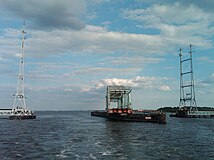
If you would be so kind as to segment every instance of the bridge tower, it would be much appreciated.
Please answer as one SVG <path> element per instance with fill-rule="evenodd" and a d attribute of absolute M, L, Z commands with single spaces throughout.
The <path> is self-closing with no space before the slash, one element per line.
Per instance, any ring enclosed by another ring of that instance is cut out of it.
<path fill-rule="evenodd" d="M 185 55 L 183 55 L 182 50 L 181 48 L 180 50 L 179 56 L 180 58 L 180 98 L 179 105 L 180 109 L 183 108 L 191 112 L 197 111 L 197 105 L 195 96 L 195 92 L 193 70 L 192 55 L 193 51 L 192 50 L 193 46 L 191 43 L 189 46 L 189 54 Z M 185 56 L 185 58 L 183 57 Z"/>

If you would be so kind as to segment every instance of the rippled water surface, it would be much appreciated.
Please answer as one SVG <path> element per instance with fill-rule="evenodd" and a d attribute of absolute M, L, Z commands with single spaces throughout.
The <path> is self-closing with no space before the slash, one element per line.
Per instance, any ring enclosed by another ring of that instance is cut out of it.
<path fill-rule="evenodd" d="M 24 120 L 20 121 L 14 120 L 0 119 L 0 159 L 45 159 L 43 160 L 49 159 L 53 160 L 62 159 L 78 160 L 85 159 L 90 159 L 94 160 L 98 159 L 115 160 L 120 159 L 137 160 L 141 160 L 145 159 L 150 160 L 214 160 L 214 119 L 187 119 L 167 117 L 167 124 L 120 122 L 114 122 L 108 121 L 102 118 L 95 117 L 91 117 L 89 111 L 49 112 L 37 112 L 37 120 Z"/>

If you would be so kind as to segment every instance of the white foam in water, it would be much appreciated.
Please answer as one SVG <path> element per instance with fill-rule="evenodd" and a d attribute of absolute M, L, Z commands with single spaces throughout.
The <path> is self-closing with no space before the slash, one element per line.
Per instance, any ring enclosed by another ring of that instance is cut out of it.
<path fill-rule="evenodd" d="M 18 153 L 17 155 L 16 153 L 16 157 L 22 157 L 22 155 Z"/>
<path fill-rule="evenodd" d="M 21 153 L 20 153 L 17 151 L 13 150 L 12 153 L 18 158 L 22 157 Z"/>
<path fill-rule="evenodd" d="M 77 160 L 81 159 L 80 158 L 80 156 L 79 155 L 75 155 L 76 159 Z"/>
<path fill-rule="evenodd" d="M 105 156 L 112 155 L 112 152 L 108 151 L 104 152 L 101 154 Z"/>
<path fill-rule="evenodd" d="M 57 154 L 56 157 L 65 158 L 69 157 L 65 154 L 70 153 L 70 151 L 71 149 L 67 147 L 67 148 L 64 149 L 60 151 L 60 154 Z"/>
<path fill-rule="evenodd" d="M 94 144 L 98 145 L 101 145 L 101 142 L 99 141 Z"/>
<path fill-rule="evenodd" d="M 65 158 L 67 158 L 67 155 L 64 154 L 66 150 L 67 149 L 60 151 L 60 154 L 57 154 L 56 157 Z"/>
<path fill-rule="evenodd" d="M 91 152 L 90 155 L 90 159 L 97 160 L 97 159 Z"/>
<path fill-rule="evenodd" d="M 65 158 L 67 158 L 69 156 L 61 154 L 57 154 L 56 157 Z"/>

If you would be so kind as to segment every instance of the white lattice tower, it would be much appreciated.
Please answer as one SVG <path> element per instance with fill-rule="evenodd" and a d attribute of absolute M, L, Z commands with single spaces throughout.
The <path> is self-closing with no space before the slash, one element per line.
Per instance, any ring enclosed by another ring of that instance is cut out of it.
<path fill-rule="evenodd" d="M 17 90 L 15 96 L 14 104 L 13 105 L 13 109 L 18 109 L 16 108 L 25 110 L 27 109 L 25 101 L 25 97 L 26 99 L 24 92 L 24 43 L 26 38 L 25 35 L 26 35 L 25 26 L 26 26 L 24 22 L 23 27 L 22 33 L 21 50 L 20 60 L 19 69 L 18 77 Z"/>

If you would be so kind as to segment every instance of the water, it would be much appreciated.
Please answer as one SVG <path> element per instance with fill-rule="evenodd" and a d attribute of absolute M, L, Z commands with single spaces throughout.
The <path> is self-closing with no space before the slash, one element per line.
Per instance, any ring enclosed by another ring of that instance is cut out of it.
<path fill-rule="evenodd" d="M 94 160 L 140 160 L 144 159 L 151 160 L 214 160 L 214 119 L 187 119 L 167 117 L 167 124 L 140 123 L 124 122 L 111 122 L 99 117 L 91 117 L 89 111 L 72 111 L 70 112 L 37 112 L 37 120 L 24 120 L 20 121 L 3 119 L 0 120 L 0 159 L 5 160 L 15 159 L 17 160 L 21 159 L 58 160 L 64 159 L 75 160 L 89 159 Z"/>

